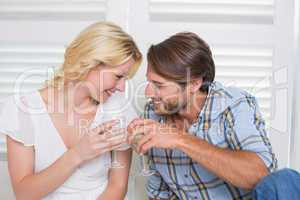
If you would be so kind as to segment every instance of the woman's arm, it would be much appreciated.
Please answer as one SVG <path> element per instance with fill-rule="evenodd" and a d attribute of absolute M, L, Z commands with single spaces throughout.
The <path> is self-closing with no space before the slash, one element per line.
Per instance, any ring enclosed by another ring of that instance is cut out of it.
<path fill-rule="evenodd" d="M 38 200 L 52 192 L 63 184 L 74 172 L 79 165 L 102 154 L 117 148 L 124 143 L 124 139 L 115 138 L 111 135 L 103 134 L 99 135 L 99 132 L 107 131 L 115 123 L 109 122 L 111 123 L 105 123 L 85 134 L 76 145 L 66 152 L 52 164 L 50 166 L 38 173 L 34 173 L 34 147 L 27 147 L 7 136 L 8 161 L 9 171 L 14 192 L 17 200 Z"/>
<path fill-rule="evenodd" d="M 70 150 L 63 154 L 63 156 L 61 157 L 49 167 L 45 170 L 41 171 L 40 173 L 34 174 L 34 147 L 26 147 L 22 144 L 14 140 L 7 136 L 8 162 L 8 166 L 14 192 L 17 200 L 38 200 L 45 196 L 49 193 L 53 191 L 58 187 L 65 182 L 68 177 L 75 171 L 76 167 L 80 164 L 80 160 L 74 151 Z"/>
<path fill-rule="evenodd" d="M 109 174 L 109 178 L 107 187 L 97 200 L 122 200 L 124 199 L 127 192 L 129 174 L 130 170 L 132 153 L 131 149 L 129 149 L 125 151 L 119 151 L 117 152 L 118 156 L 118 161 L 125 167 L 123 168 L 110 169 Z"/>

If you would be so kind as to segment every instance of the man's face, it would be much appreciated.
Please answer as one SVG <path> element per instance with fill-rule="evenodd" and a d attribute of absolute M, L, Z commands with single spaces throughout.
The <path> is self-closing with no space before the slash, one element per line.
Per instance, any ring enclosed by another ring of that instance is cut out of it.
<path fill-rule="evenodd" d="M 176 113 L 182 108 L 186 105 L 187 99 L 187 93 L 185 89 L 177 83 L 170 81 L 159 75 L 152 70 L 150 66 L 148 66 L 147 69 L 147 77 L 148 83 L 146 87 L 145 94 L 147 98 L 151 98 L 153 100 L 155 113 L 161 115 L 168 115 Z"/>

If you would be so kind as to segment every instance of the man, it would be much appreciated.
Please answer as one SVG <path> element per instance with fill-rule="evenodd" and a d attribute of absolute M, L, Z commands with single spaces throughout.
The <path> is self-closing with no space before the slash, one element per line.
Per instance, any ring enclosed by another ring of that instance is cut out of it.
<path fill-rule="evenodd" d="M 146 111 L 150 119 L 136 119 L 128 126 L 129 138 L 131 143 L 135 131 L 143 131 L 144 135 L 138 144 L 138 153 L 148 153 L 153 162 L 151 167 L 158 173 L 148 178 L 147 190 L 149 198 L 153 200 L 164 199 L 202 199 L 206 200 L 251 199 L 251 189 L 265 176 L 276 168 L 277 163 L 265 130 L 265 123 L 261 115 L 255 98 L 245 91 L 235 88 L 228 88 L 214 81 L 215 73 L 215 66 L 209 46 L 194 33 L 184 32 L 172 36 L 159 44 L 150 46 L 147 57 L 148 61 L 147 75 L 148 83 L 145 95 L 153 100 L 153 105 Z"/>

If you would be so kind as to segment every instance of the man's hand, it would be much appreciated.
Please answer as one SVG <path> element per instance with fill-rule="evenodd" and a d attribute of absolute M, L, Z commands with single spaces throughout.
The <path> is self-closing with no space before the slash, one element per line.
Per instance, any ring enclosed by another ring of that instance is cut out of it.
<path fill-rule="evenodd" d="M 173 126 L 166 124 L 162 124 L 156 121 L 148 119 L 135 119 L 129 124 L 128 129 L 128 141 L 131 145 L 135 133 L 141 133 L 141 132 L 145 135 L 139 141 L 137 147 L 138 154 L 139 153 L 143 154 L 145 153 L 150 149 L 154 147 L 156 148 L 171 149 L 176 148 L 177 145 L 182 135 L 186 133 L 180 130 Z"/>

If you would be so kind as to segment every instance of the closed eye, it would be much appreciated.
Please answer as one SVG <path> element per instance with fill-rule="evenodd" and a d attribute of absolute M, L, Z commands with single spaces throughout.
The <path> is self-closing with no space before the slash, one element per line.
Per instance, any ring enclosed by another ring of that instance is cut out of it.
<path fill-rule="evenodd" d="M 122 75 L 116 75 L 117 79 L 121 79 L 125 76 Z"/>
<path fill-rule="evenodd" d="M 153 84 L 156 88 L 161 88 L 165 86 L 162 84 L 162 83 L 154 81 L 148 81 L 148 82 Z"/>

